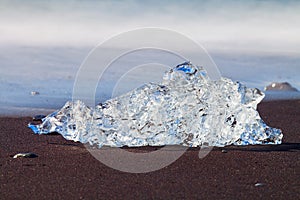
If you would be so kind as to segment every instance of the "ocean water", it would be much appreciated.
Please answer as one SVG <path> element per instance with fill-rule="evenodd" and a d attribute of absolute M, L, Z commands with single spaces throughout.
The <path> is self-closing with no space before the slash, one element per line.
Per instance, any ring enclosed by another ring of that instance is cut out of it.
<path fill-rule="evenodd" d="M 76 75 L 81 65 L 88 54 L 92 50 L 92 46 L 73 48 L 75 47 L 15 46 L 1 46 L 0 51 L 0 115 L 17 115 L 19 116 L 41 114 L 46 114 L 63 106 L 65 102 L 72 99 L 73 86 L 76 79 Z M 240 81 L 248 87 L 254 87 L 263 90 L 265 86 L 273 82 L 288 82 L 295 88 L 300 89 L 300 56 L 290 55 L 254 54 L 233 53 L 212 51 L 210 55 L 218 67 L 222 76 L 230 78 L 236 81 Z M 170 56 L 164 53 L 149 51 L 138 52 L 132 55 L 121 58 L 113 64 L 116 65 L 103 76 L 95 92 L 96 103 L 102 102 L 110 98 L 121 94 L 127 92 L 148 82 L 158 82 L 162 79 L 163 72 L 185 61 L 182 57 Z M 267 92 L 265 100 L 284 99 L 300 99 L 299 92 Z M 136 67 L 132 70 L 126 70 L 136 63 L 134 61 L 139 60 L 143 63 L 150 63 L 155 55 L 159 65 L 144 65 Z M 123 74 L 121 77 L 115 75 L 119 72 Z M 40 94 L 34 95 L 30 94 L 37 91 Z M 100 62 L 98 67 L 103 67 Z"/>
<path fill-rule="evenodd" d="M 217 0 L 207 1 L 139 1 L 135 0 L 113 1 L 74 0 L 70 1 L 1 0 L 0 8 L 0 115 L 23 115 L 46 114 L 63 106 L 65 102 L 72 99 L 73 87 L 76 80 L 76 75 L 88 53 L 98 44 L 127 31 L 148 27 L 156 27 L 175 31 L 182 34 L 204 46 L 218 67 L 220 72 L 224 76 L 243 83 L 249 87 L 256 87 L 263 90 L 265 86 L 274 81 L 279 82 L 288 82 L 300 91 L 300 30 L 298 25 L 300 20 L 299 10 L 300 2 L 291 0 L 285 1 L 261 1 L 257 0 L 241 1 L 221 1 Z M 95 103 L 121 94 L 150 81 L 157 82 L 161 79 L 163 71 L 184 61 L 182 58 L 163 53 L 159 54 L 149 51 L 119 58 L 117 62 L 111 63 L 115 66 L 107 71 L 101 79 L 95 91 Z M 288 93 L 268 93 L 266 99 L 283 98 L 299 98 L 299 93 Z M 92 88 L 86 75 L 87 81 L 84 86 L 85 90 Z M 127 71 L 137 63 L 144 64 Z M 148 65 L 155 58 L 157 63 Z M 32 92 L 38 92 L 38 95 L 31 95 Z M 181 45 L 183 50 L 189 47 Z M 179 45 L 173 41 L 171 45 Z M 104 68 L 100 62 L 99 67 Z M 193 63 L 198 65 L 202 63 Z"/>

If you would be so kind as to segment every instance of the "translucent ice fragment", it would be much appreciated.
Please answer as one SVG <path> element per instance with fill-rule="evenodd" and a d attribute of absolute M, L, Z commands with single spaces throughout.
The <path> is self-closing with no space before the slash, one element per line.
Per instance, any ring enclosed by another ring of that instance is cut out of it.
<path fill-rule="evenodd" d="M 46 134 L 52 132 L 57 132 L 67 139 L 98 146 L 106 145 L 115 147 L 128 146 L 138 146 L 182 145 L 195 147 L 204 144 L 214 146 L 260 144 L 280 144 L 283 136 L 281 130 L 269 127 L 263 122 L 256 110 L 257 104 L 264 98 L 264 94 L 257 89 L 250 89 L 237 82 L 225 78 L 215 81 L 210 80 L 204 69 L 187 62 L 177 66 L 164 74 L 163 81 L 159 84 L 149 83 L 123 95 L 100 104 L 93 109 L 89 108 L 81 101 L 67 102 L 64 107 L 42 119 L 42 123 L 38 125 L 29 124 L 30 128 L 37 134 Z"/>
<path fill-rule="evenodd" d="M 272 83 L 264 88 L 266 89 L 264 90 L 269 91 L 298 91 L 297 89 L 293 87 L 290 83 L 286 82 L 274 82 Z"/>
<path fill-rule="evenodd" d="M 182 71 L 186 73 L 187 74 L 193 74 L 197 71 L 195 67 L 188 62 L 185 62 L 185 63 L 178 65 L 177 65 L 175 69 L 179 71 Z"/>

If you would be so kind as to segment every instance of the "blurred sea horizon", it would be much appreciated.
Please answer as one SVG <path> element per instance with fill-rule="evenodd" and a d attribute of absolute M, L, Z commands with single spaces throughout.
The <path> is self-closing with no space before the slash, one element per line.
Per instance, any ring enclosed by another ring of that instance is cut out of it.
<path fill-rule="evenodd" d="M 155 27 L 176 31 L 192 39 L 205 48 L 218 67 L 222 76 L 227 77 L 235 81 L 239 81 L 249 87 L 254 87 L 262 90 L 272 82 L 287 82 L 300 91 L 300 29 L 298 25 L 300 20 L 300 2 L 291 0 L 261 1 L 257 0 L 243 1 L 222 1 L 218 0 L 206 1 L 146 1 L 140 2 L 136 0 L 124 1 L 97 1 L 89 0 L 85 1 L 75 0 L 69 1 L 3 0 L 0 5 L 0 115 L 18 115 L 46 114 L 55 109 L 59 109 L 67 101 L 72 99 L 72 93 L 76 74 L 87 55 L 98 44 L 120 33 L 145 27 Z M 121 60 L 116 67 L 116 71 L 109 74 L 95 92 L 96 102 L 102 102 L 110 98 L 113 92 L 115 96 L 121 94 L 150 81 L 156 82 L 161 79 L 163 71 L 185 61 L 178 59 L 163 61 L 171 65 L 157 68 L 133 71 L 121 80 L 117 88 L 111 85 L 114 74 L 124 65 L 129 65 L 135 59 L 147 59 L 154 52 L 147 52 L 146 55 L 138 55 Z M 299 98 L 298 93 L 271 93 L 267 94 L 266 99 Z M 192 63 L 198 66 L 202 63 Z"/>

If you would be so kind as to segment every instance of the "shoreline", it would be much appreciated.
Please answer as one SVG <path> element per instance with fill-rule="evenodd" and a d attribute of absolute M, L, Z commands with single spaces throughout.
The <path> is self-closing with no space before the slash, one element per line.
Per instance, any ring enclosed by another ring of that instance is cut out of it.
<path fill-rule="evenodd" d="M 26 126 L 33 119 L 29 117 L 0 117 L 1 136 L 0 141 L 0 192 L 3 199 L 19 199 L 23 198 L 38 199 L 121 199 L 141 198 L 146 199 L 160 198 L 169 199 L 203 199 L 249 199 L 249 195 L 255 199 L 294 199 L 300 195 L 300 176 L 299 172 L 300 162 L 300 100 L 281 100 L 277 101 L 263 101 L 258 106 L 259 113 L 268 126 L 279 128 L 283 131 L 283 145 L 260 145 L 215 147 L 206 157 L 198 159 L 199 148 L 189 148 L 180 158 L 170 165 L 160 170 L 148 173 L 134 174 L 122 172 L 108 167 L 93 157 L 81 143 L 66 140 L 60 135 L 55 134 L 45 135 L 36 135 Z M 13 155 L 21 152 L 33 152 L 39 156 L 35 158 L 12 158 Z M 158 147 L 143 147 L 139 148 L 128 148 L 128 150 L 138 153 L 157 150 Z"/>
<path fill-rule="evenodd" d="M 59 109 L 64 106 L 67 101 L 71 101 L 71 99 L 67 99 L 65 100 L 57 102 L 52 105 L 46 104 L 49 106 L 36 105 L 36 108 L 32 105 L 28 107 L 28 102 L 26 105 L 20 104 L 18 104 L 22 106 L 11 105 L 1 104 L 1 101 L 0 104 L 0 118 L 3 117 L 29 117 L 42 114 L 43 115 L 47 115 Z M 274 102 L 283 101 L 296 101 L 300 100 L 300 92 L 298 91 L 262 91 L 265 95 L 264 99 L 259 103 L 270 102 L 276 101 Z M 43 101 L 49 101 L 45 99 L 44 99 Z"/>

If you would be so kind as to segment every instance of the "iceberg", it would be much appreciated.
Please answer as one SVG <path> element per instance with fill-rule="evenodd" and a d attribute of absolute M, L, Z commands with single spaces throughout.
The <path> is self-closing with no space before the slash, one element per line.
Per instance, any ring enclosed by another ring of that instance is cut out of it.
<path fill-rule="evenodd" d="M 223 77 L 218 80 L 211 80 L 203 67 L 195 66 L 189 62 L 185 62 L 166 72 L 161 83 L 148 83 L 127 93 L 99 104 L 93 108 L 88 107 L 81 100 L 67 102 L 61 109 L 54 112 L 42 119 L 42 123 L 37 125 L 31 124 L 27 125 L 37 134 L 47 134 L 53 132 L 60 133 L 65 139 L 86 143 L 99 148 L 103 146 L 120 147 L 124 146 L 133 147 L 145 146 L 180 145 L 194 147 L 205 145 L 212 146 L 241 145 L 268 144 L 281 144 L 283 135 L 281 130 L 267 126 L 263 121 L 256 109 L 258 104 L 264 97 L 264 93 L 257 89 L 248 88 L 242 84 Z"/>
<path fill-rule="evenodd" d="M 272 82 L 272 83 L 265 87 L 265 91 L 291 91 L 296 92 L 299 91 L 290 84 L 291 83 L 285 82 Z"/>

